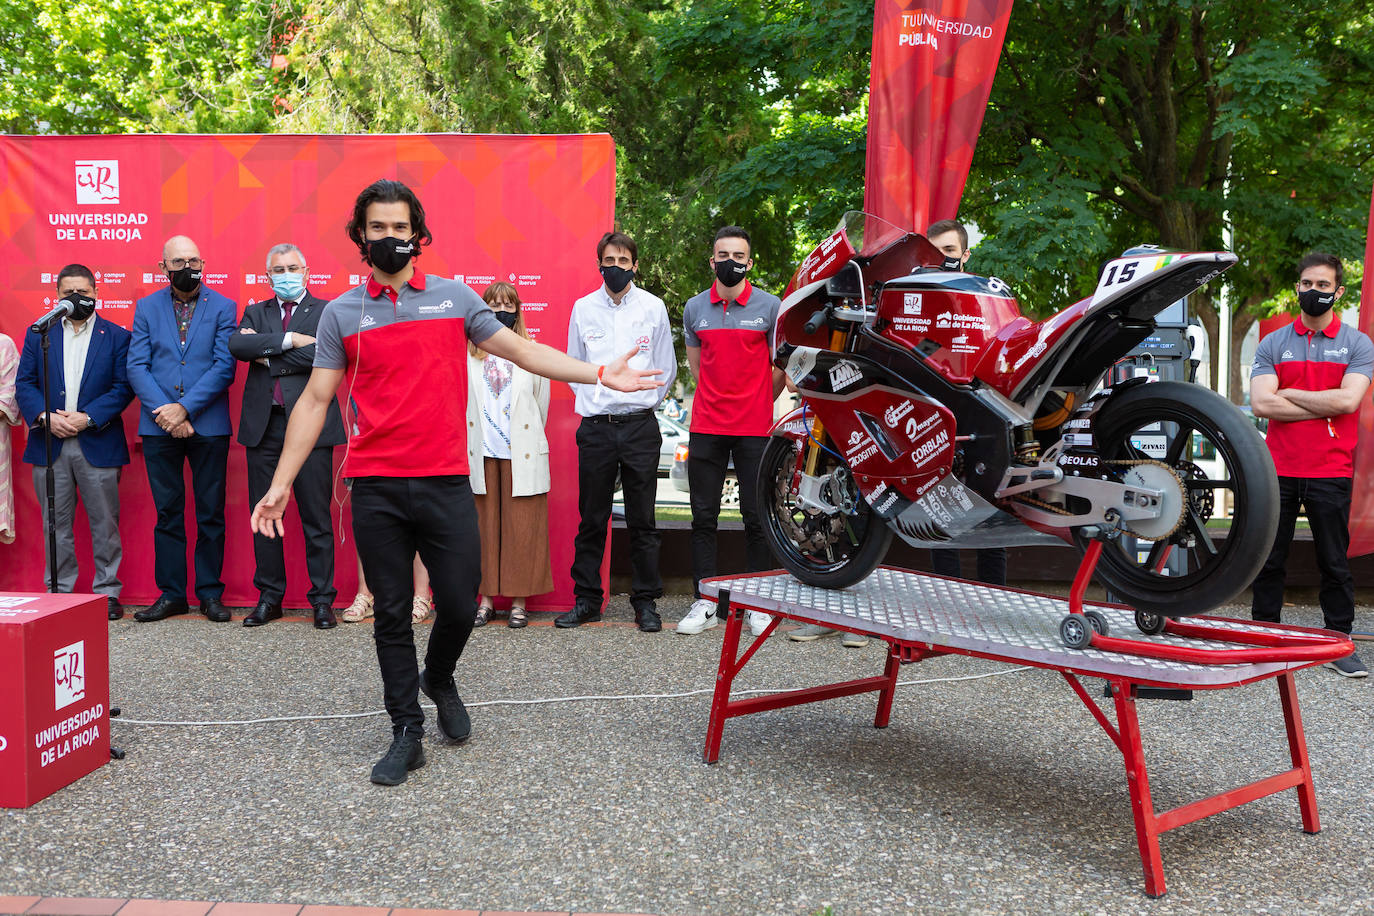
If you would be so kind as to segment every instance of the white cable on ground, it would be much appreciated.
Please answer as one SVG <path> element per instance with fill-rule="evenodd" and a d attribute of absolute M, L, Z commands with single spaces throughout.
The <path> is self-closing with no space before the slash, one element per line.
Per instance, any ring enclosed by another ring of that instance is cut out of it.
<path fill-rule="evenodd" d="M 364 718 L 386 714 L 384 709 L 357 713 L 282 716 L 237 720 L 195 721 L 141 720 L 116 717 L 113 724 L 196 727 L 209 726 L 234 726 L 304 721 L 319 721 Z M 704 688 L 684 692 L 660 694 L 610 695 L 595 695 L 526 699 L 503 699 L 466 703 L 466 707 L 535 705 L 570 702 L 668 699 L 683 698 L 713 693 L 715 688 Z M 898 681 L 895 687 L 976 680 L 1028 670 L 1034 666 L 1020 666 L 1009 669 L 972 675 L 904 681 Z M 732 690 L 731 696 L 786 693 L 799 688 Z M 423 708 L 433 709 L 432 704 L 421 704 Z"/>

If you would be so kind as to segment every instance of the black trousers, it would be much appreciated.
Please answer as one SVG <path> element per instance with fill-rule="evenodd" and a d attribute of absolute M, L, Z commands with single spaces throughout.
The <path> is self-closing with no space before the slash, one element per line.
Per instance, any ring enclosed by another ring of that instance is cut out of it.
<path fill-rule="evenodd" d="M 1280 498 L 1279 524 L 1270 554 L 1252 586 L 1252 618 L 1259 621 L 1279 622 L 1285 584 L 1287 559 L 1300 509 L 1310 523 L 1321 582 L 1319 596 L 1326 628 L 1346 634 L 1351 633 L 1354 617 L 1354 585 L 1347 558 L 1350 537 L 1348 524 L 1352 493 L 1352 480 L 1348 478 L 1300 478 L 1279 476 Z"/>
<path fill-rule="evenodd" d="M 312 607 L 322 604 L 333 605 L 337 593 L 334 584 L 334 546 L 330 507 L 332 491 L 333 448 L 325 446 L 313 449 L 296 477 L 292 489 L 300 516 L 305 545 L 307 570 L 311 585 L 306 597 Z M 281 454 L 288 418 L 283 411 L 273 408 L 259 445 L 246 450 L 249 503 L 253 507 L 268 491 Z M 282 602 L 287 583 L 282 539 L 254 534 L 255 571 L 253 580 L 262 600 L 274 604 Z"/>
<path fill-rule="evenodd" d="M 1006 585 L 1007 553 L 1004 547 L 976 549 L 976 573 L 978 581 L 989 584 Z M 930 549 L 932 570 L 935 574 L 956 578 L 962 578 L 960 552 L 956 549 Z"/>
<path fill-rule="evenodd" d="M 224 590 L 222 575 L 225 539 L 225 498 L 229 437 L 195 435 L 185 438 L 166 436 L 143 436 L 142 443 L 150 489 L 157 513 L 154 535 L 155 561 L 155 580 L 162 597 L 176 601 L 185 601 L 187 590 L 184 465 L 190 465 L 197 529 L 194 556 L 196 597 L 202 601 L 221 598 Z"/>
<path fill-rule="evenodd" d="M 717 528 L 724 482 L 732 455 L 739 488 L 740 507 L 745 531 L 748 571 L 755 572 L 772 568 L 772 558 L 763 534 L 757 487 L 758 468 L 768 441 L 768 436 L 734 436 L 693 432 L 690 437 L 687 466 L 692 516 L 692 559 L 695 596 L 700 598 L 699 581 L 717 575 Z"/>
<path fill-rule="evenodd" d="M 412 561 L 417 552 L 430 574 L 435 616 L 424 664 L 432 682 L 440 683 L 452 676 L 473 627 L 480 574 L 480 545 L 475 507 L 467 476 L 397 478 L 365 477 L 352 481 L 353 533 L 366 579 L 374 595 L 374 640 L 383 683 L 385 706 L 396 734 L 403 728 L 422 734 L 424 717 L 418 701 L 419 681 L 411 613 L 413 596 Z"/>
<path fill-rule="evenodd" d="M 600 608 L 604 600 L 600 574 L 605 548 L 617 473 L 620 477 L 631 550 L 631 603 L 636 609 L 662 596 L 662 584 L 659 572 L 660 539 L 655 520 L 658 460 L 662 439 L 652 411 L 646 411 L 613 423 L 603 417 L 584 417 L 577 430 L 580 522 L 574 544 L 574 558 L 571 571 L 577 601 Z"/>

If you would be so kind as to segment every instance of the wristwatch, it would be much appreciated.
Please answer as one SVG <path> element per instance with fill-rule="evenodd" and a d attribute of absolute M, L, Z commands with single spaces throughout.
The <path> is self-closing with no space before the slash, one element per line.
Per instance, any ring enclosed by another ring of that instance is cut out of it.
<path fill-rule="evenodd" d="M 97 424 L 93 417 L 88 416 L 88 422 L 86 428 L 89 429 L 93 429 L 97 428 Z"/>

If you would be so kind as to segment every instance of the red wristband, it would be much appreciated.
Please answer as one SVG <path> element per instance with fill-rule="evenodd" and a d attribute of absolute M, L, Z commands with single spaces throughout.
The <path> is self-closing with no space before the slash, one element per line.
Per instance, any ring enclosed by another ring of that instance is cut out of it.
<path fill-rule="evenodd" d="M 603 365 L 599 366 L 597 372 L 597 376 L 598 382 L 602 382 L 603 376 L 606 367 L 603 363 Z"/>

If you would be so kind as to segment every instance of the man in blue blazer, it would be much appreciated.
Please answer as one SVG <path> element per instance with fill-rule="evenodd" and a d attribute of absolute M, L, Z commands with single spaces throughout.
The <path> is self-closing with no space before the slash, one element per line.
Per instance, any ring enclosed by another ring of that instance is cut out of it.
<path fill-rule="evenodd" d="M 73 311 L 49 332 L 48 399 L 44 403 L 40 335 L 30 329 L 26 335 L 16 377 L 17 401 L 30 428 L 23 460 L 33 466 L 33 479 L 46 533 L 48 521 L 47 475 L 54 474 L 57 591 L 72 592 L 78 572 L 74 541 L 74 518 L 78 493 L 89 521 L 94 565 L 92 591 L 107 596 L 109 620 L 121 619 L 119 567 L 123 551 L 119 531 L 119 477 L 130 458 L 121 415 L 134 396 L 125 372 L 131 333 L 96 313 L 96 282 L 90 269 L 80 264 L 69 264 L 57 275 L 57 296 L 72 303 Z M 45 441 L 44 427 L 52 432 L 50 467 Z M 52 564 L 45 535 L 45 560 Z"/>
<path fill-rule="evenodd" d="M 225 539 L 224 508 L 229 440 L 232 433 L 227 390 L 235 375 L 235 363 L 227 344 L 237 325 L 237 304 L 203 285 L 204 262 L 194 240 L 178 235 L 166 241 L 159 267 L 171 284 L 137 301 L 128 360 L 128 378 L 142 405 L 139 426 L 149 483 L 157 514 L 154 536 L 156 584 L 162 594 L 152 606 L 133 615 L 137 621 L 152 621 L 188 612 L 187 592 L 184 465 L 190 465 L 196 518 L 195 589 L 201 612 L 213 622 L 228 622 L 231 617 L 221 600 L 224 587 L 221 580 Z"/>

